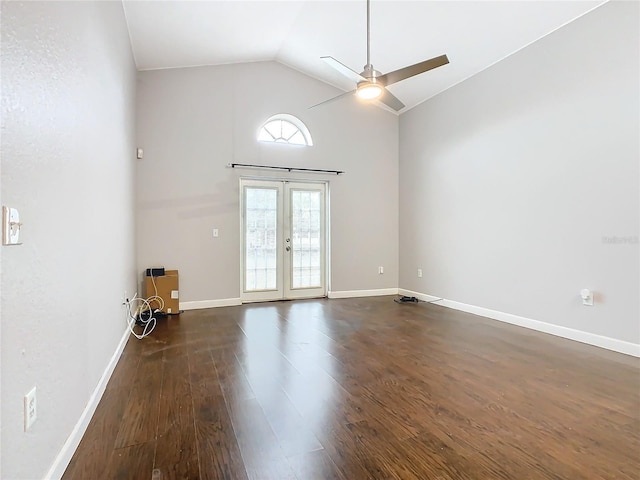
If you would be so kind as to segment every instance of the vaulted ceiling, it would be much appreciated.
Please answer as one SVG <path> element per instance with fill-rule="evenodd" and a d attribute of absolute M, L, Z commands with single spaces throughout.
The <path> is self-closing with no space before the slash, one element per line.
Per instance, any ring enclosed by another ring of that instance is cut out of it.
<path fill-rule="evenodd" d="M 330 55 L 360 73 L 366 62 L 366 0 L 314 1 L 283 0 L 235 1 L 139 1 L 123 0 L 133 50 L 138 69 L 143 70 L 275 60 L 346 91 L 356 87 L 319 58 Z M 376 69 L 384 73 L 443 54 L 448 54 L 450 64 L 390 86 L 389 90 L 406 105 L 405 111 L 490 66 L 602 4 L 603 0 L 557 1 L 481 1 L 371 0 L 371 62 Z"/>

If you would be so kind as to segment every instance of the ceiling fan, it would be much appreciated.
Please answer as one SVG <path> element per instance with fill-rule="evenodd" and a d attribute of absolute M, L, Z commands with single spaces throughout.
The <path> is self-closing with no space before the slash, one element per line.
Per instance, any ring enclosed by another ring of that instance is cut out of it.
<path fill-rule="evenodd" d="M 356 83 L 355 89 L 312 106 L 311 108 L 340 99 L 355 93 L 360 99 L 371 100 L 377 99 L 397 112 L 406 106 L 385 87 L 449 63 L 447 56 L 443 55 L 384 74 L 374 69 L 370 59 L 370 0 L 367 0 L 367 62 L 362 73 L 358 73 L 330 56 L 324 56 L 320 58 L 347 78 Z"/>

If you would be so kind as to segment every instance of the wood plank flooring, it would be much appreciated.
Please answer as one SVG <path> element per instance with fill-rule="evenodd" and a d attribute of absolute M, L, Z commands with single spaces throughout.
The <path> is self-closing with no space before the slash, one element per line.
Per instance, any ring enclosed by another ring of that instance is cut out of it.
<path fill-rule="evenodd" d="M 640 480 L 640 361 L 634 358 L 430 304 L 396 304 L 391 296 L 373 298 L 266 303 L 188 312 L 161 321 L 151 336 L 139 341 L 131 337 L 91 422 L 63 478 L 149 480 L 182 479 L 276 480 L 445 479 L 625 479 Z"/>

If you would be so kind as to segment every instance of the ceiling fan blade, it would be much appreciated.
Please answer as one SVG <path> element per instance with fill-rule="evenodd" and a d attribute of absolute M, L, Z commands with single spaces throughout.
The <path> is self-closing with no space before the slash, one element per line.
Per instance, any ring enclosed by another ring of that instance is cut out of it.
<path fill-rule="evenodd" d="M 325 56 L 320 58 L 325 61 L 329 65 L 339 72 L 344 76 L 355 83 L 367 80 L 363 77 L 358 73 L 354 71 L 334 58 L 330 56 Z"/>
<path fill-rule="evenodd" d="M 381 96 L 378 100 L 394 110 L 398 111 L 404 108 L 405 106 L 401 101 L 385 88 Z"/>
<path fill-rule="evenodd" d="M 450 63 L 446 55 L 442 55 L 425 61 L 406 67 L 397 70 L 377 77 L 377 80 L 386 86 L 393 84 L 408 78 Z"/>
<path fill-rule="evenodd" d="M 335 101 L 347 96 L 355 94 L 356 90 L 352 90 L 331 98 L 322 102 L 319 103 L 311 106 L 309 109 Z"/>

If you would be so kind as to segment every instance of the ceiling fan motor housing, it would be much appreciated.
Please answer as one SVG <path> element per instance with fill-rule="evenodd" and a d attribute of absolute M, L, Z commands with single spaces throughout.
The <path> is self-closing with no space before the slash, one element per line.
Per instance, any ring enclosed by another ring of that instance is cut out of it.
<path fill-rule="evenodd" d="M 372 65 L 368 64 L 363 67 L 364 69 L 362 73 L 361 71 L 361 76 L 367 79 L 372 83 L 377 83 L 381 84 L 382 83 L 376 81 L 377 77 L 381 76 L 383 74 L 382 73 L 374 69 Z"/>

